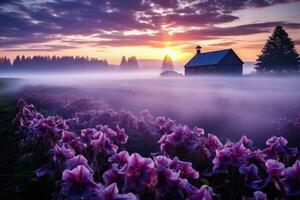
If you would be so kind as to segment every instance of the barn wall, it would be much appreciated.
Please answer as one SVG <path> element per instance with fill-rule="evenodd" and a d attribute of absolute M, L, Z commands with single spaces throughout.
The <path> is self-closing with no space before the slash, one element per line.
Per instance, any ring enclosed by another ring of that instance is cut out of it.
<path fill-rule="evenodd" d="M 218 68 L 218 74 L 227 74 L 238 75 L 242 75 L 243 73 L 243 65 L 241 64 L 222 64 L 224 65 L 219 65 Z"/>
<path fill-rule="evenodd" d="M 185 75 L 195 75 L 204 74 L 202 75 L 209 74 L 216 74 L 217 72 L 217 67 L 215 66 L 201 66 L 197 67 L 186 67 L 185 70 Z"/>
<path fill-rule="evenodd" d="M 239 58 L 234 52 L 230 51 L 221 61 L 219 64 L 226 65 L 233 65 L 237 64 L 235 65 L 243 64 Z"/>
<path fill-rule="evenodd" d="M 242 75 L 243 73 L 243 64 L 241 60 L 239 58 L 235 53 L 231 51 L 225 56 L 219 64 L 218 68 L 218 72 L 222 74 L 223 73 L 227 74 Z"/>
<path fill-rule="evenodd" d="M 197 75 L 201 74 L 203 75 L 207 74 L 216 75 L 242 75 L 242 72 L 243 68 L 242 64 L 231 64 L 227 65 L 223 65 L 209 66 L 190 67 L 186 67 L 185 70 L 185 75 Z"/>

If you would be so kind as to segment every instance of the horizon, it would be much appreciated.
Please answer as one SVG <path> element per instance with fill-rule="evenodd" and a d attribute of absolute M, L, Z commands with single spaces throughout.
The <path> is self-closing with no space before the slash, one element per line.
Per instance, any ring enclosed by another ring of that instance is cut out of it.
<path fill-rule="evenodd" d="M 166 54 L 170 55 L 175 66 L 185 64 L 195 53 L 195 46 L 199 44 L 203 47 L 204 52 L 230 48 L 234 49 L 244 62 L 254 62 L 261 49 L 277 24 L 282 24 L 295 43 L 296 49 L 300 52 L 300 22 L 300 15 L 298 11 L 300 7 L 300 1 L 296 0 L 272 1 L 247 1 L 235 2 L 219 1 L 214 3 L 210 1 L 170 0 L 134 1 L 130 0 L 125 3 L 120 0 L 106 0 L 100 4 L 91 0 L 83 2 L 58 0 L 46 1 L 27 1 L 19 0 L 12 2 L 5 1 L 0 3 L 0 25 L 6 29 L 0 33 L 0 55 L 5 56 L 13 60 L 17 55 L 32 56 L 36 55 L 79 56 L 86 56 L 101 59 L 107 59 L 108 64 L 119 65 L 122 57 L 136 56 L 139 61 L 156 62 L 161 61 Z M 120 24 L 121 19 L 129 19 Z"/>

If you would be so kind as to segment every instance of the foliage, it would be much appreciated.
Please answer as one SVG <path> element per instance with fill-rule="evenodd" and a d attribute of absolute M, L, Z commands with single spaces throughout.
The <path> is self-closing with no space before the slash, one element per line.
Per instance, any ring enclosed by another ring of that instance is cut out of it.
<path fill-rule="evenodd" d="M 58 70 L 61 66 L 73 68 L 76 66 L 82 66 L 80 67 L 87 66 L 109 67 L 108 66 L 108 62 L 105 60 L 100 60 L 96 58 L 83 57 L 75 56 L 51 56 L 53 57 L 47 56 L 36 56 L 30 57 L 20 56 L 18 55 L 12 62 L 7 58 L 6 57 L 0 58 L 0 67 L 2 66 L 3 68 L 12 67 L 23 69 L 39 68 L 40 69 L 44 67 L 58 68 Z"/>
<path fill-rule="evenodd" d="M 295 48 L 295 46 L 292 40 L 288 35 L 286 31 L 284 30 L 282 26 L 278 25 L 275 29 L 272 35 L 270 36 L 262 50 L 262 54 L 258 56 L 257 62 L 258 61 L 256 69 L 259 72 L 276 72 L 280 73 L 285 72 L 294 72 L 299 70 L 299 63 L 298 54 Z"/>
<path fill-rule="evenodd" d="M 162 67 L 162 71 L 168 71 L 172 70 L 170 71 L 174 70 L 174 68 L 172 60 L 170 56 L 168 55 L 166 55 L 163 60 Z"/>
<path fill-rule="evenodd" d="M 138 69 L 139 67 L 139 65 L 136 57 L 134 56 L 128 58 L 128 59 L 127 61 L 125 56 L 123 56 L 120 64 L 120 68 L 125 70 Z"/>
<path fill-rule="evenodd" d="M 223 143 L 218 137 L 212 134 L 206 134 L 204 130 L 200 128 L 191 129 L 187 126 L 178 124 L 173 120 L 163 117 L 154 117 L 146 110 L 138 117 L 127 111 L 116 112 L 106 107 L 91 107 L 85 111 L 79 110 L 81 105 L 77 103 L 73 107 L 66 103 L 62 104 L 62 110 L 66 107 L 74 112 L 67 118 L 56 116 L 46 116 L 37 111 L 33 105 L 27 104 L 23 99 L 18 102 L 20 111 L 16 117 L 16 121 L 19 127 L 20 144 L 22 152 L 26 154 L 36 152 L 41 156 L 40 168 L 36 170 L 37 177 L 52 177 L 59 183 L 58 188 L 53 192 L 54 198 L 77 199 L 183 199 L 191 200 L 198 199 L 248 199 L 267 199 L 295 197 L 300 195 L 300 165 L 298 149 L 288 147 L 288 142 L 285 138 L 274 136 L 266 141 L 266 147 L 261 149 L 254 146 L 254 142 L 244 136 L 237 142 L 227 141 Z M 55 100 L 67 103 L 70 100 Z M 85 101 L 80 101 L 84 107 Z"/>

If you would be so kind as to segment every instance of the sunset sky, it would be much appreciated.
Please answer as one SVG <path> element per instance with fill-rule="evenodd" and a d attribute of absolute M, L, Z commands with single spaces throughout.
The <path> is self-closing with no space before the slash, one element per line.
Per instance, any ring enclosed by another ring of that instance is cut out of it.
<path fill-rule="evenodd" d="M 299 54 L 300 48 L 300 0 L 158 0 L 44 0 L 0 0 L 0 56 L 7 56 L 12 58 L 18 55 L 74 55 L 94 57 L 102 59 L 106 58 L 109 63 L 119 64 L 122 56 L 135 56 L 139 59 L 148 60 L 161 60 L 166 53 L 170 54 L 176 63 L 185 63 L 195 52 L 194 47 L 199 44 L 203 47 L 203 51 L 207 51 L 228 48 L 233 48 L 244 61 L 254 61 L 260 50 L 268 37 L 277 24 L 282 24 L 293 39 Z"/>

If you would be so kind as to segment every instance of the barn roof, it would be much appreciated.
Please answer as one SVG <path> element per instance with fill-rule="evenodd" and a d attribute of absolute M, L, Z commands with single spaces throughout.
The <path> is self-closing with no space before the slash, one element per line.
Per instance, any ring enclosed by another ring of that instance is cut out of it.
<path fill-rule="evenodd" d="M 212 65 L 216 65 L 230 52 L 234 50 L 230 49 L 226 49 L 224 50 L 214 51 L 210 52 L 200 53 L 196 54 L 185 66 L 186 67 L 203 66 Z"/>

